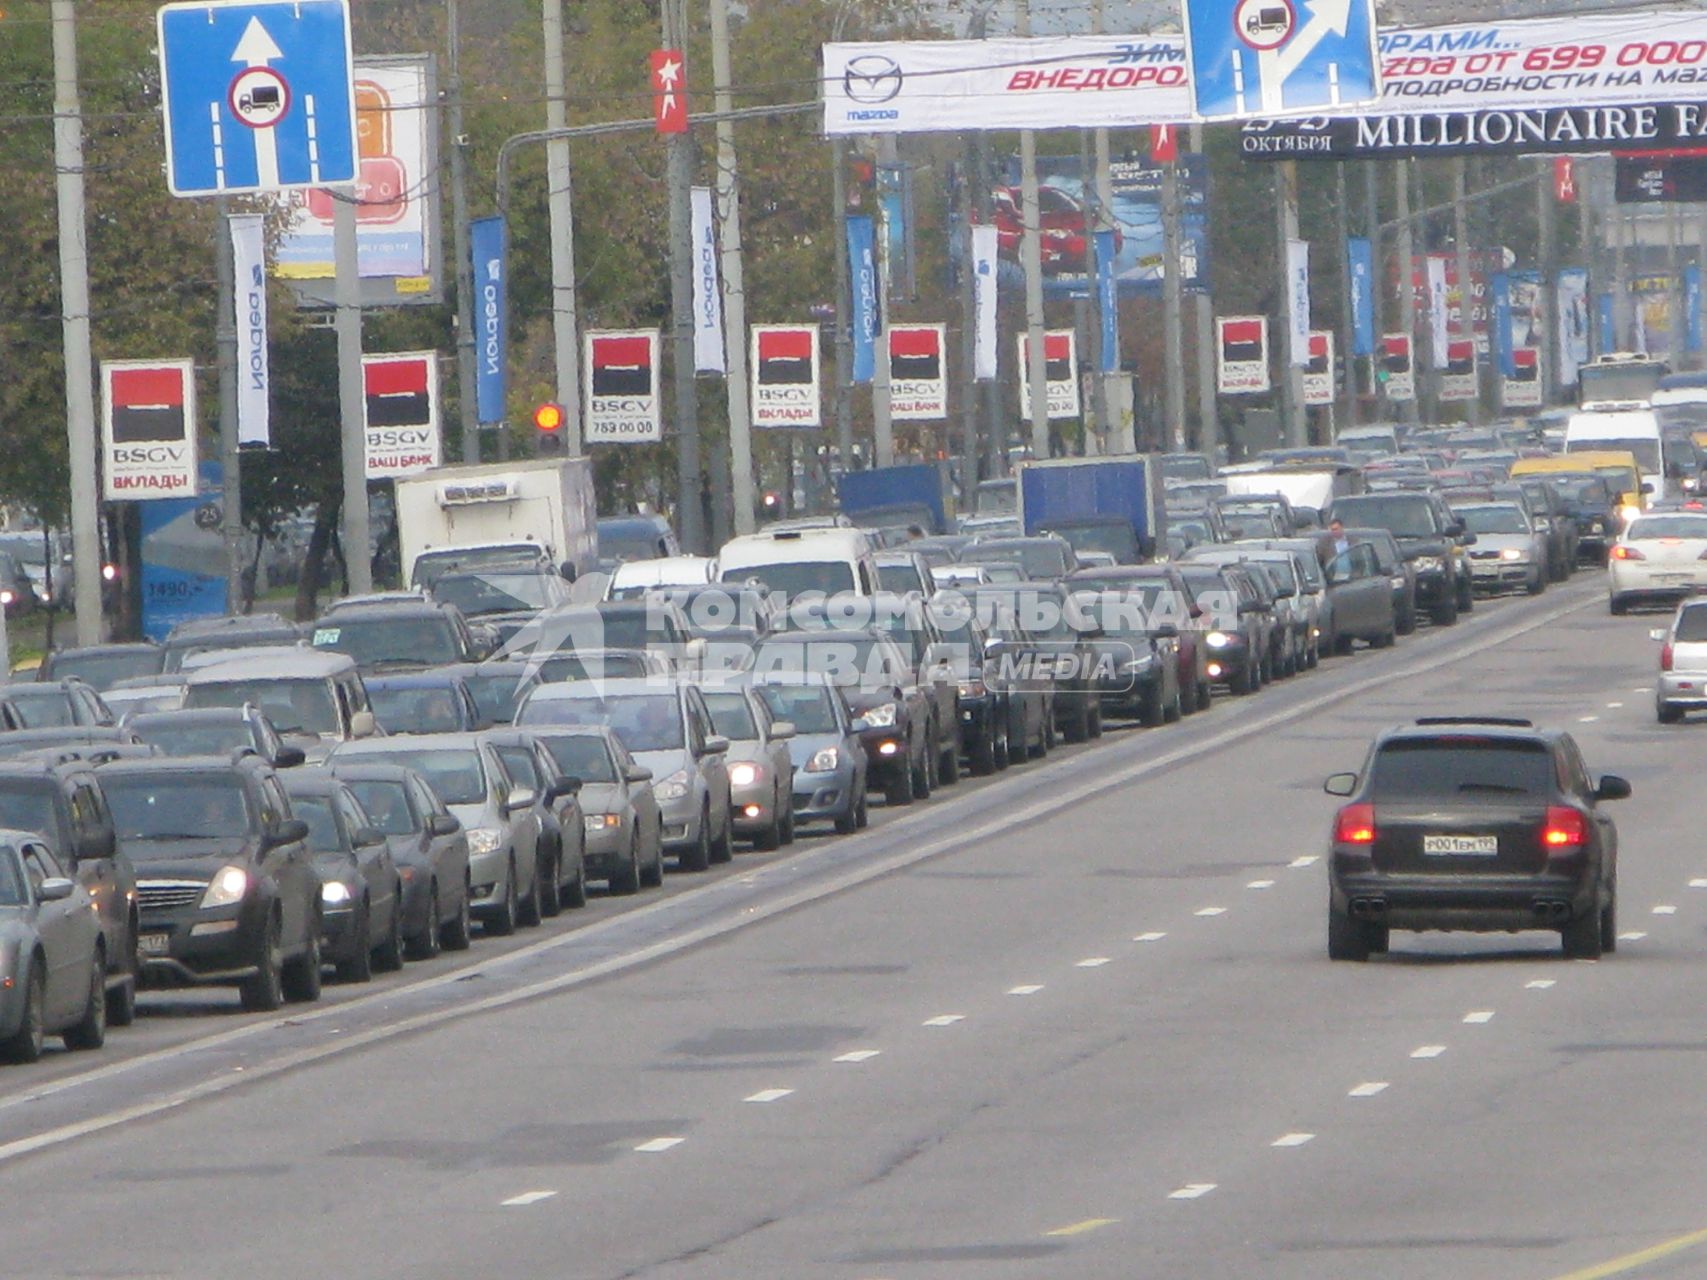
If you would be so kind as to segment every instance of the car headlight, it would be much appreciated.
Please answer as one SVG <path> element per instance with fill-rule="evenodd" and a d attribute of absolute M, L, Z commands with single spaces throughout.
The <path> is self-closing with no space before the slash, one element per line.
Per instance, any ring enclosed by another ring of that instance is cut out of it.
<path fill-rule="evenodd" d="M 1416 558 L 1413 563 L 1419 571 L 1440 571 L 1444 566 L 1444 560 L 1441 556 L 1425 555 Z"/>
<path fill-rule="evenodd" d="M 871 728 L 891 728 L 896 724 L 899 712 L 899 706 L 893 702 L 887 702 L 860 713 Z"/>
<path fill-rule="evenodd" d="M 323 904 L 330 907 L 338 907 L 346 904 L 352 899 L 352 893 L 348 886 L 341 881 L 328 881 L 322 885 L 321 895 Z"/>
<path fill-rule="evenodd" d="M 806 765 L 805 772 L 822 772 L 831 771 L 837 768 L 840 760 L 839 748 L 833 746 L 829 746 L 816 751 Z"/>
<path fill-rule="evenodd" d="M 681 770 L 669 776 L 655 788 L 655 793 L 658 800 L 666 802 L 679 800 L 687 796 L 690 788 L 690 779 L 687 770 Z"/>
<path fill-rule="evenodd" d="M 1212 649 L 1222 649 L 1232 643 L 1232 637 L 1221 631 L 1210 631 L 1205 637 L 1205 643 Z"/>
<path fill-rule="evenodd" d="M 1501 551 L 1501 559 L 1505 561 L 1518 561 L 1526 558 L 1524 552 L 1515 548 L 1508 548 Z"/>
<path fill-rule="evenodd" d="M 964 698 L 980 698 L 986 695 L 987 690 L 985 685 L 978 680 L 959 681 L 959 697 Z"/>
<path fill-rule="evenodd" d="M 476 827 L 468 831 L 469 852 L 474 855 L 490 854 L 497 851 L 502 843 L 502 833 L 498 828 Z"/>
<path fill-rule="evenodd" d="M 249 885 L 249 875 L 243 868 L 233 865 L 229 865 L 222 868 L 212 879 L 200 903 L 201 908 L 206 909 L 228 906 L 241 902 L 245 896 Z"/>
<path fill-rule="evenodd" d="M 1622 522 L 1627 525 L 1642 514 L 1642 509 L 1635 505 L 1623 505 L 1618 508 L 1618 515 Z"/>
<path fill-rule="evenodd" d="M 732 785 L 745 787 L 752 785 L 759 781 L 762 776 L 762 771 L 758 765 L 750 762 L 739 762 L 729 767 L 729 777 Z"/>
<path fill-rule="evenodd" d="M 584 829 L 587 834 L 594 834 L 617 829 L 621 826 L 620 814 L 608 813 L 584 814 Z"/>

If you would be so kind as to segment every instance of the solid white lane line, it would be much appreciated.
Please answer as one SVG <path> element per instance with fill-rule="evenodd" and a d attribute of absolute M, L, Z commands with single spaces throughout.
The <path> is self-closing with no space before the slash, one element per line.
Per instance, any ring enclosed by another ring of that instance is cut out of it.
<path fill-rule="evenodd" d="M 1618 935 L 1619 941 L 1638 941 L 1644 939 L 1649 935 L 1644 931 L 1628 931 Z"/>
<path fill-rule="evenodd" d="M 1384 1091 L 1389 1087 L 1389 1083 L 1384 1081 L 1371 1081 L 1361 1083 L 1355 1086 L 1348 1092 L 1348 1096 L 1358 1098 L 1372 1097 Z"/>
<path fill-rule="evenodd" d="M 1296 857 L 1288 863 L 1288 868 L 1304 868 L 1312 865 L 1319 860 L 1319 855 L 1304 855 Z"/>
<path fill-rule="evenodd" d="M 1556 980 L 1551 978 L 1529 980 L 1525 985 L 1527 989 L 1547 989 L 1555 986 Z"/>
<path fill-rule="evenodd" d="M 1274 887 L 1275 881 L 1271 879 L 1258 879 L 1248 883 L 1246 887 L 1252 890 L 1264 890 Z"/>
<path fill-rule="evenodd" d="M 1423 1045 L 1411 1052 L 1409 1056 L 1414 1059 L 1429 1059 L 1437 1057 L 1446 1052 L 1446 1045 Z"/>
<path fill-rule="evenodd" d="M 796 1091 L 789 1088 L 769 1088 L 754 1093 L 744 1098 L 743 1102 L 761 1104 L 774 1102 L 791 1095 Z"/>
<path fill-rule="evenodd" d="M 945 1014 L 926 1019 L 921 1025 L 928 1027 L 946 1027 L 964 1020 L 965 1015 L 957 1014 Z"/>
<path fill-rule="evenodd" d="M 683 1143 L 686 1139 L 679 1137 L 660 1137 L 637 1145 L 633 1150 L 638 1153 L 657 1153 L 665 1151 Z"/>
<path fill-rule="evenodd" d="M 839 1063 L 862 1063 L 880 1055 L 881 1051 L 876 1049 L 864 1049 L 847 1052 L 836 1057 L 832 1061 Z"/>
<path fill-rule="evenodd" d="M 1213 917 L 1225 914 L 1226 908 L 1217 906 L 1211 906 L 1198 909 L 1194 914 L 1199 917 Z"/>
<path fill-rule="evenodd" d="M 558 1192 L 554 1190 L 539 1190 L 517 1195 L 501 1202 L 502 1207 L 520 1207 L 530 1205 L 556 1197 Z"/>
<path fill-rule="evenodd" d="M 1467 1013 L 1462 1019 L 1463 1023 L 1475 1025 L 1490 1023 L 1495 1016 L 1495 1012 L 1490 1010 L 1481 1010 Z"/>
<path fill-rule="evenodd" d="M 1290 1132 L 1273 1141 L 1270 1145 L 1277 1148 L 1299 1147 L 1313 1140 L 1316 1135 L 1312 1133 L 1302 1132 Z"/>
<path fill-rule="evenodd" d="M 1677 906 L 1670 904 L 1657 904 L 1652 909 L 1652 914 L 1657 915 L 1672 915 L 1677 913 Z"/>
<path fill-rule="evenodd" d="M 1181 1187 L 1169 1193 L 1168 1198 L 1176 1200 L 1191 1200 L 1202 1197 L 1215 1189 L 1217 1184 L 1211 1183 L 1192 1183 Z"/>
<path fill-rule="evenodd" d="M 1167 936 L 1165 932 L 1153 931 L 1134 936 L 1132 940 L 1135 942 L 1144 943 L 1153 942 L 1161 940 Z"/>
<path fill-rule="evenodd" d="M 1005 993 L 1012 996 L 1027 996 L 1032 995 L 1044 989 L 1042 984 L 1028 984 L 1013 987 Z"/>
<path fill-rule="evenodd" d="M 1078 961 L 1075 967 L 1088 969 L 1100 967 L 1110 963 L 1110 957 L 1091 957 Z"/>

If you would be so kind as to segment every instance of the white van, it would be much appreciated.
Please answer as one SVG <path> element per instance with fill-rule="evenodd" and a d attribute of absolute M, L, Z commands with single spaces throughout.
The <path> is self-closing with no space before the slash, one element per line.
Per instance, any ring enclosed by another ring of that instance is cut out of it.
<path fill-rule="evenodd" d="M 606 600 L 640 599 L 650 591 L 663 588 L 703 586 L 716 580 L 717 561 L 709 558 L 687 555 L 619 562 L 611 574 L 603 595 Z"/>
<path fill-rule="evenodd" d="M 1565 452 L 1604 451 L 1626 451 L 1635 456 L 1644 485 L 1651 485 L 1650 493 L 1656 497 L 1664 495 L 1665 485 L 1661 431 L 1658 415 L 1650 409 L 1620 409 L 1603 411 L 1591 410 L 1573 413 L 1567 424 L 1565 436 Z"/>
<path fill-rule="evenodd" d="M 874 595 L 878 589 L 878 574 L 869 540 L 861 530 L 850 528 L 772 530 L 736 537 L 724 545 L 717 555 L 720 582 L 740 584 L 756 583 L 763 589 L 793 599 L 804 593 Z"/>

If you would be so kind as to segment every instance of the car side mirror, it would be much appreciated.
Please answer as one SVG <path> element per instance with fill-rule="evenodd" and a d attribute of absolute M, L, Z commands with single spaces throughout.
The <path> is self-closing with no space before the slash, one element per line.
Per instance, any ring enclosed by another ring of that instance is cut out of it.
<path fill-rule="evenodd" d="M 502 808 L 503 814 L 508 815 L 523 811 L 530 808 L 537 802 L 538 798 L 534 790 L 526 787 L 516 787 L 511 790 Z"/>
<path fill-rule="evenodd" d="M 384 843 L 384 837 L 382 833 L 371 827 L 359 827 L 352 834 L 352 842 L 356 848 L 366 848 L 376 846 Z"/>
<path fill-rule="evenodd" d="M 1354 794 L 1358 780 L 1356 773 L 1337 773 L 1329 776 L 1324 782 L 1323 789 L 1327 794 L 1339 797 L 1348 797 Z"/>
<path fill-rule="evenodd" d="M 849 727 L 852 734 L 862 734 L 868 731 L 873 727 L 869 721 L 864 717 L 858 717 L 853 719 Z"/>
<path fill-rule="evenodd" d="M 654 777 L 653 771 L 645 766 L 634 765 L 625 769 L 624 775 L 625 781 L 631 784 L 639 784 L 651 782 Z"/>
<path fill-rule="evenodd" d="M 275 768 L 287 768 L 300 766 L 305 763 L 306 755 L 302 748 L 288 745 L 279 748 L 275 754 L 273 764 Z"/>
<path fill-rule="evenodd" d="M 432 836 L 439 837 L 454 835 L 461 830 L 461 824 L 455 816 L 450 814 L 435 814 L 428 821 L 428 831 Z"/>
<path fill-rule="evenodd" d="M 309 833 L 307 822 L 298 818 L 291 818 L 280 821 L 269 834 L 266 843 L 270 848 L 305 841 Z"/>
<path fill-rule="evenodd" d="M 1465 535 L 1466 527 L 1462 521 L 1452 521 L 1447 524 L 1444 531 L 1446 536 L 1457 538 Z"/>
<path fill-rule="evenodd" d="M 565 582 L 571 583 L 575 582 L 577 575 L 577 571 L 573 563 L 569 561 L 564 561 L 559 566 L 558 571 L 560 575 Z"/>
<path fill-rule="evenodd" d="M 793 722 L 785 721 L 775 721 L 771 727 L 771 737 L 775 740 L 786 740 L 796 736 L 796 727 Z"/>
<path fill-rule="evenodd" d="M 1645 482 L 1640 485 L 1640 492 L 1645 495 L 1652 495 L 1655 491 L 1654 485 L 1650 482 Z"/>
<path fill-rule="evenodd" d="M 1629 781 L 1620 776 L 1608 774 L 1600 777 L 1594 793 L 1595 799 L 1609 801 L 1629 798 L 1632 794 L 1632 787 Z"/>
<path fill-rule="evenodd" d="M 1476 545 L 1478 541 L 1478 535 L 1471 533 L 1465 533 L 1459 536 L 1461 545 L 1467 547 Z"/>
<path fill-rule="evenodd" d="M 36 889 L 36 896 L 42 903 L 65 900 L 70 897 L 77 887 L 73 880 L 61 877 L 45 878 Z"/>
<path fill-rule="evenodd" d="M 701 755 L 723 755 L 728 751 L 730 744 L 729 740 L 726 736 L 714 734 L 706 737 Z"/>
<path fill-rule="evenodd" d="M 1651 641 L 1662 642 L 1666 640 L 1669 634 L 1667 628 L 1655 628 L 1649 630 L 1648 634 Z"/>
<path fill-rule="evenodd" d="M 578 795 L 582 785 L 581 778 L 564 775 L 560 775 L 552 781 L 546 792 L 546 798 L 548 802 L 553 802 L 568 796 Z"/>
<path fill-rule="evenodd" d="M 377 723 L 371 710 L 364 709 L 352 713 L 350 721 L 350 731 L 352 739 L 358 739 L 374 736 L 377 730 Z"/>
<path fill-rule="evenodd" d="M 81 837 L 76 842 L 75 855 L 76 861 L 113 859 L 116 855 L 116 841 L 111 831 L 104 831 Z"/>

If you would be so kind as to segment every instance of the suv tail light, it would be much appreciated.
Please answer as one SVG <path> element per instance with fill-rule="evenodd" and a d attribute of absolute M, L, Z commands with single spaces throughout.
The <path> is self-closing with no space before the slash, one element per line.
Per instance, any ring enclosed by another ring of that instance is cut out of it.
<path fill-rule="evenodd" d="M 1646 560 L 1645 556 L 1638 548 L 1625 544 L 1618 544 L 1613 547 L 1611 553 L 1612 558 L 1621 560 L 1634 561 Z"/>
<path fill-rule="evenodd" d="M 1374 806 L 1366 802 L 1341 807 L 1336 817 L 1334 839 L 1336 843 L 1353 844 L 1370 844 L 1374 842 L 1376 835 Z"/>
<path fill-rule="evenodd" d="M 1659 669 L 1663 672 L 1668 672 L 1673 669 L 1674 653 L 1674 647 L 1672 641 L 1668 640 L 1662 646 L 1659 656 Z"/>
<path fill-rule="evenodd" d="M 1562 806 L 1549 806 L 1542 831 L 1542 842 L 1548 852 L 1562 852 L 1577 849 L 1585 843 L 1587 838 L 1587 824 L 1582 814 L 1575 809 Z"/>

